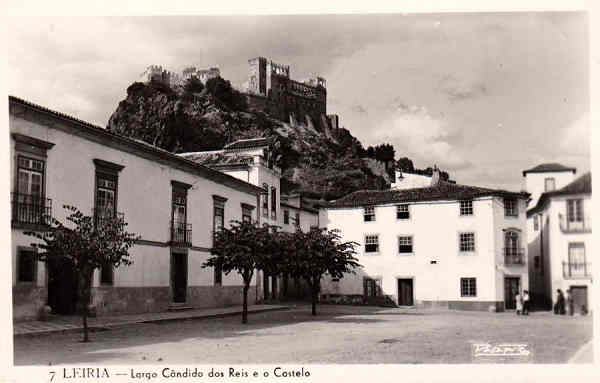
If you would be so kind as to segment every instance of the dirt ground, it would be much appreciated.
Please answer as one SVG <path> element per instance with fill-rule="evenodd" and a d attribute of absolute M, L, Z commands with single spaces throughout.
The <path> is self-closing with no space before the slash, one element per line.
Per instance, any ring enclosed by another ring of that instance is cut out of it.
<path fill-rule="evenodd" d="M 14 365 L 43 365 L 100 363 L 104 365 L 170 363 L 199 364 L 295 363 L 299 364 L 390 363 L 468 363 L 484 361 L 472 356 L 473 344 L 487 342 L 491 344 L 514 343 L 525 344 L 531 353 L 528 357 L 504 358 L 487 358 L 484 362 L 566 363 L 592 336 L 592 316 L 578 317 L 555 316 L 547 312 L 535 312 L 525 318 L 508 313 L 441 311 L 324 305 L 318 307 L 319 315 L 312 318 L 309 306 L 300 306 L 290 310 L 249 315 L 249 325 L 242 325 L 238 317 L 170 322 L 158 324 L 139 324 L 92 333 L 92 343 L 80 343 L 81 333 L 43 335 L 35 337 L 15 337 L 14 342 Z"/>

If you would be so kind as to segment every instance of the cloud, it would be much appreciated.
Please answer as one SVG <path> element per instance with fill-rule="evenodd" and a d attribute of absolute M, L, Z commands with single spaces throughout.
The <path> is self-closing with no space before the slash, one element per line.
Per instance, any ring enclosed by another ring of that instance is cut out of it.
<path fill-rule="evenodd" d="M 584 113 L 583 115 L 574 121 L 564 129 L 560 143 L 560 148 L 562 153 L 567 156 L 590 156 L 590 146 L 591 138 L 590 134 L 589 113 Z"/>
<path fill-rule="evenodd" d="M 485 95 L 488 91 L 486 85 L 480 82 L 470 82 L 462 81 L 451 75 L 443 75 L 438 82 L 438 89 L 451 101 L 460 101 L 477 98 L 477 97 Z"/>
<path fill-rule="evenodd" d="M 465 158 L 454 141 L 459 137 L 456 132 L 451 131 L 443 120 L 432 117 L 425 106 L 407 105 L 399 102 L 397 109 L 375 130 L 375 138 L 381 141 L 391 142 L 394 146 L 398 157 L 405 155 L 415 160 L 421 168 L 436 164 L 443 169 L 456 170 L 471 167 L 471 162 Z"/>

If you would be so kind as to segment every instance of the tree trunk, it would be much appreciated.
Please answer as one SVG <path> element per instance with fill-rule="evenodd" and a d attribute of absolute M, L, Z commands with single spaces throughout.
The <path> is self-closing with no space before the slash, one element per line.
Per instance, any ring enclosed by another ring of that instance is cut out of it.
<path fill-rule="evenodd" d="M 90 300 L 91 291 L 91 276 L 90 274 L 94 271 L 90 272 L 86 270 L 83 271 L 81 280 L 83 284 L 81 288 L 81 296 L 83 305 L 82 310 L 82 318 L 84 335 L 83 342 L 90 342 L 89 335 L 88 323 L 87 321 L 89 313 L 88 308 Z"/>
<path fill-rule="evenodd" d="M 243 294 L 243 303 L 242 320 L 242 324 L 247 324 L 248 322 L 248 299 L 249 283 L 245 282 L 244 281 Z"/>

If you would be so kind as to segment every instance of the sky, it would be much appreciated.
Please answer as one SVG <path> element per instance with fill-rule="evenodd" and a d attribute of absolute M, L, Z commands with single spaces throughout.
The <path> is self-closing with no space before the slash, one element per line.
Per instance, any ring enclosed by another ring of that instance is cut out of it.
<path fill-rule="evenodd" d="M 240 87 L 247 79 L 249 58 L 260 56 L 291 66 L 291 77 L 298 80 L 317 74 L 327 79 L 327 112 L 339 115 L 341 124 L 366 146 L 389 142 L 395 147 L 396 158 L 409 157 L 419 169 L 435 165 L 447 171 L 457 183 L 515 190 L 522 188 L 522 171 L 544 162 L 557 162 L 576 167 L 579 175 L 590 170 L 588 19 L 585 13 L 538 12 L 534 13 L 463 13 L 261 16 L 51 17 L 15 17 L 8 20 L 8 90 L 11 94 L 104 127 L 120 101 L 126 97 L 126 88 L 138 79 L 147 66 L 156 64 L 177 72 L 190 64 L 199 67 L 219 66 L 223 78 Z"/>

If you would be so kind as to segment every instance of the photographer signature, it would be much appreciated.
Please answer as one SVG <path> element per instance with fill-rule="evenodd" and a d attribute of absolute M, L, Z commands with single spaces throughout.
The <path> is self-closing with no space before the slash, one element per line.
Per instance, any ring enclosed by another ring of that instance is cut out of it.
<path fill-rule="evenodd" d="M 474 356 L 526 356 L 530 355 L 530 351 L 527 349 L 528 345 L 526 344 L 501 344 L 493 345 L 489 343 L 479 343 L 477 344 L 473 344 L 473 352 Z"/>

